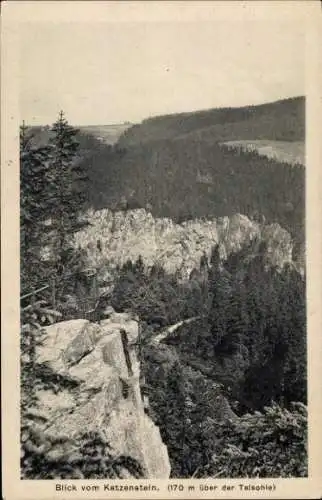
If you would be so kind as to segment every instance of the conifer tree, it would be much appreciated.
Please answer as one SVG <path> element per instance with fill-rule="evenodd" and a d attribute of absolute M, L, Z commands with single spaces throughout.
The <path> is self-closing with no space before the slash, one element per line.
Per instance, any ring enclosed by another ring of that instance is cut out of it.
<path fill-rule="evenodd" d="M 78 161 L 78 152 L 79 144 L 77 138 L 78 130 L 71 126 L 65 118 L 63 112 L 61 111 L 57 120 L 51 128 L 52 136 L 50 140 L 51 152 L 51 163 L 50 178 L 51 184 L 50 203 L 53 216 L 52 227 L 55 231 L 55 257 L 56 271 L 59 276 L 63 274 L 66 263 L 66 257 L 69 253 L 70 239 L 71 233 L 77 229 L 79 220 L 79 216 L 85 204 L 86 198 L 86 187 L 85 182 L 87 178 Z"/>
<path fill-rule="evenodd" d="M 49 208 L 47 200 L 48 186 L 49 158 L 49 148 L 46 146 L 36 146 L 33 135 L 28 127 L 23 124 L 20 128 L 20 239 L 21 261 L 21 288 L 30 291 L 30 287 L 35 286 L 42 278 L 42 274 L 43 270 L 41 264 L 40 251 L 45 229 L 44 222 L 49 212 Z"/>

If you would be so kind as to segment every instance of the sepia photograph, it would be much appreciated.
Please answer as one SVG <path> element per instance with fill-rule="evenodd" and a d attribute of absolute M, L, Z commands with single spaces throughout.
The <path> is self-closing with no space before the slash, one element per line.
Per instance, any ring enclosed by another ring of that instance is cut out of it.
<path fill-rule="evenodd" d="M 71 491 L 63 480 L 105 480 L 105 495 L 113 496 L 115 479 L 134 486 L 142 480 L 175 480 L 199 480 L 198 495 L 218 488 L 210 481 L 308 478 L 308 386 L 306 234 L 306 29 L 300 18 L 255 16 L 240 17 L 195 19 L 110 20 L 66 20 L 37 22 L 30 19 L 19 24 L 18 96 L 19 116 L 17 132 L 19 152 L 19 290 L 20 480 L 55 480 L 55 492 Z M 146 2 L 122 2 L 132 11 Z M 263 481 L 257 491 L 276 489 Z M 179 9 L 190 2 L 173 2 Z"/>

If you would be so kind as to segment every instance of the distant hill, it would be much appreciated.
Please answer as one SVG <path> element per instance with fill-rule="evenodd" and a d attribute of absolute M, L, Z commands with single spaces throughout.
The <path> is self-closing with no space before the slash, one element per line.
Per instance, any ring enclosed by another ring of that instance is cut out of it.
<path fill-rule="evenodd" d="M 75 126 L 79 131 L 78 139 L 80 143 L 81 149 L 86 149 L 90 148 L 93 152 L 100 143 L 104 145 L 114 145 L 120 137 L 128 128 L 132 127 L 132 123 L 126 122 L 128 123 L 117 124 L 97 125 Z M 36 141 L 39 144 L 44 144 L 48 143 L 50 136 L 50 128 L 48 125 L 30 126 Z"/>
<path fill-rule="evenodd" d="M 141 123 L 130 128 L 120 137 L 119 144 L 127 147 L 164 139 L 171 139 L 188 134 L 196 134 L 200 140 L 223 141 L 254 139 L 260 139 L 290 141 L 304 141 L 305 135 L 305 97 L 295 97 L 261 105 L 240 107 L 241 108 L 224 108 L 205 110 L 194 112 L 166 115 L 146 119 Z"/>

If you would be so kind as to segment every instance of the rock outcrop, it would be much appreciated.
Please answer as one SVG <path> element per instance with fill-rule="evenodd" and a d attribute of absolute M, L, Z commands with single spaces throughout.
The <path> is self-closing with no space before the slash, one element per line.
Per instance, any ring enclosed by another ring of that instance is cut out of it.
<path fill-rule="evenodd" d="M 170 467 L 167 449 L 161 439 L 159 430 L 145 412 L 139 384 L 140 368 L 135 346 L 139 333 L 139 324 L 128 315 L 113 313 L 99 325 L 81 319 L 62 322 L 46 327 L 46 334 L 42 345 L 37 348 L 37 363 L 45 363 L 57 377 L 61 376 L 72 382 L 72 388 L 66 384 L 66 388 L 56 393 L 49 389 L 38 391 L 37 395 L 39 400 L 38 412 L 40 419 L 42 432 L 53 438 L 73 438 L 83 432 L 100 432 L 109 444 L 115 456 L 127 456 L 137 461 L 143 469 L 146 478 L 168 478 L 170 474 Z M 130 477 L 124 471 L 124 477 Z"/>
<path fill-rule="evenodd" d="M 264 225 L 254 221 L 243 215 L 237 214 L 231 217 L 225 217 L 208 220 L 192 220 L 178 224 L 167 218 L 155 218 L 144 209 L 114 212 L 107 209 L 89 213 L 89 221 L 91 225 L 75 235 L 75 246 L 83 248 L 87 253 L 89 264 L 101 269 L 105 266 L 113 268 L 116 264 L 122 265 L 128 259 L 134 261 L 141 255 L 145 265 L 150 266 L 156 263 L 161 264 L 170 273 L 180 272 L 181 276 L 187 280 L 192 269 L 199 266 L 200 259 L 205 251 L 209 256 L 213 245 L 218 244 L 223 259 L 232 252 L 237 251 L 255 239 L 266 242 L 268 247 L 267 257 L 268 263 L 281 268 L 286 263 L 292 263 L 292 254 L 293 244 L 289 233 L 277 224 Z M 96 244 L 98 237 L 100 241 L 100 249 Z"/>

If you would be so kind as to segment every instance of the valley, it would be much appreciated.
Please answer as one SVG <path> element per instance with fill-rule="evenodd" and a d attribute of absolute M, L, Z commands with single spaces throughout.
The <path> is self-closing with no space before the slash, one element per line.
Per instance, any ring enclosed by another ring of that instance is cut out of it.
<path fill-rule="evenodd" d="M 256 106 L 216 109 L 148 118 L 136 124 L 70 127 L 61 115 L 54 127 L 33 128 L 32 149 L 23 135 L 21 144 L 22 198 L 22 284 L 27 291 L 51 283 L 49 291 L 42 296 L 47 306 L 39 305 L 39 320 L 53 341 L 43 350 L 56 374 L 77 374 L 77 393 L 85 404 L 78 409 L 74 392 L 57 405 L 68 425 L 82 429 L 83 416 L 92 432 L 102 431 L 97 446 L 111 442 L 124 461 L 113 470 L 113 460 L 93 472 L 101 478 L 108 472 L 114 477 L 169 477 L 173 478 L 252 477 L 303 477 L 307 476 L 306 437 L 307 380 L 306 375 L 306 330 L 304 98 L 299 97 Z M 23 311 L 24 332 L 38 331 L 29 304 Z M 31 378 L 36 360 L 26 341 L 24 348 L 29 354 L 26 372 Z M 47 379 L 39 377 L 37 388 L 49 392 L 53 390 Z M 95 394 L 114 401 L 111 415 Z M 89 315 L 83 314 L 83 303 L 90 298 L 94 305 Z M 154 441 L 150 446 L 142 436 L 142 428 L 148 429 Z M 27 478 L 35 474 L 27 457 L 24 471 Z M 76 472 L 90 478 L 90 472 L 82 462 Z M 75 478 L 74 468 L 63 469 L 63 478 Z M 56 338 L 61 339 L 61 355 L 55 360 Z M 162 467 L 157 470 L 158 448 L 162 449 Z M 62 333 L 70 329 L 73 338 L 70 345 Z M 125 441 L 127 431 L 131 437 L 129 447 Z M 52 425 L 56 436 L 59 420 Z"/>

